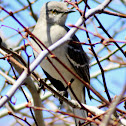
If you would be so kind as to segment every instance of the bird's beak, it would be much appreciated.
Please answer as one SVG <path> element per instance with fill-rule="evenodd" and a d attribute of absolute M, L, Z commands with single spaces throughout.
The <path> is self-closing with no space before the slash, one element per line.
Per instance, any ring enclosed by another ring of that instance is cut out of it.
<path fill-rule="evenodd" d="M 76 11 L 72 9 L 67 9 L 69 10 L 65 11 L 65 14 L 70 14 L 68 13 L 76 12 Z"/>

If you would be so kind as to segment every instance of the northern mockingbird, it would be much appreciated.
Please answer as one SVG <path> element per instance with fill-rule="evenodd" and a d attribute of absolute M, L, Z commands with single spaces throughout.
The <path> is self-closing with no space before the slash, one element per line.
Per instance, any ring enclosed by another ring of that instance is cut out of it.
<path fill-rule="evenodd" d="M 35 27 L 33 31 L 34 36 L 35 35 L 48 47 L 63 37 L 69 30 L 65 25 L 66 17 L 67 19 L 67 14 L 71 12 L 67 7 L 65 3 L 53 1 L 52 2 L 48 2 L 44 4 L 44 5 L 41 9 L 40 16 Z M 82 48 L 81 44 L 76 44 L 71 41 L 68 41 L 68 42 L 55 50 L 53 52 L 59 59 L 73 71 L 77 73 L 82 79 L 89 83 L 90 82 L 89 69 L 89 59 L 87 55 Z M 60 64 L 54 59 L 49 58 L 51 61 L 56 67 L 67 81 L 68 83 L 71 79 L 75 79 L 71 85 L 72 88 L 75 94 L 81 103 L 85 103 L 85 86 L 76 78 L 70 73 Z M 55 69 L 48 61 L 49 60 L 44 59 L 40 65 L 44 70 L 47 77 L 51 82 L 57 89 L 58 90 L 65 90 L 61 88 L 63 88 L 67 86 L 64 81 L 59 74 Z M 86 117 L 87 115 L 86 111 L 77 109 L 78 110 L 74 110 L 75 115 Z M 41 47 L 44 48 L 39 44 L 41 43 L 36 44 L 36 42 L 32 40 L 32 44 L 35 49 L 39 52 L 41 51 Z M 74 35 L 71 39 L 72 40 L 77 41 L 79 42 L 78 38 Z M 75 99 L 72 93 L 68 89 L 71 99 Z M 39 54 L 35 51 L 34 50 L 34 52 L 36 58 Z M 77 122 L 80 121 L 76 119 Z M 64 86 L 61 85 L 63 84 Z"/>

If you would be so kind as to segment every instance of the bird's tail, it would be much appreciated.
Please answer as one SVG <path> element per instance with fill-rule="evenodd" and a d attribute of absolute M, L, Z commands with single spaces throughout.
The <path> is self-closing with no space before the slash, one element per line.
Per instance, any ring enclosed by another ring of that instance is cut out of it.
<path fill-rule="evenodd" d="M 86 118 L 87 117 L 87 113 L 86 110 L 76 109 L 74 107 L 73 112 L 74 114 L 80 117 Z M 82 123 L 82 125 L 85 121 L 78 118 L 75 118 L 75 122 L 76 126 L 79 126 L 79 123 Z M 89 124 L 88 126 L 90 126 Z"/>
<path fill-rule="evenodd" d="M 86 110 L 82 109 L 79 109 L 75 108 L 74 107 L 73 112 L 76 116 L 84 117 L 82 118 L 87 118 L 88 114 Z M 78 118 L 75 118 L 75 122 L 76 126 L 79 126 L 79 123 L 82 124 L 86 121 Z M 82 98 L 81 103 L 86 103 L 85 96 L 85 87 L 82 94 L 83 95 Z M 91 126 L 91 124 L 87 124 L 86 126 Z"/>

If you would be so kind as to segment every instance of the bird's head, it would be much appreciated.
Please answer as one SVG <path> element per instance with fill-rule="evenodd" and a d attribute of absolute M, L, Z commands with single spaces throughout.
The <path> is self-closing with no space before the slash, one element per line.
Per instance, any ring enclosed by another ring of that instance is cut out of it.
<path fill-rule="evenodd" d="M 75 12 L 72 10 L 68 9 L 66 4 L 62 2 L 52 1 L 50 2 L 48 2 L 42 7 L 40 17 L 41 15 L 43 20 L 44 19 L 48 22 L 46 23 L 54 24 L 65 25 L 65 23 L 68 13 Z"/>

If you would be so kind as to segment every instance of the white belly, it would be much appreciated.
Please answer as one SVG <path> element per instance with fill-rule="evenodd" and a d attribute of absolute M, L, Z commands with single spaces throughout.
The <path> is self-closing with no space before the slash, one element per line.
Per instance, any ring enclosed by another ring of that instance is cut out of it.
<path fill-rule="evenodd" d="M 83 95 L 84 95 L 83 90 L 84 84 L 83 84 L 70 73 L 59 63 L 54 59 L 49 57 L 51 56 L 49 55 L 48 57 L 50 58 L 52 62 L 63 76 L 67 82 L 71 81 L 71 79 L 74 79 L 74 82 L 72 84 L 72 88 L 75 94 L 78 94 L 78 98 L 82 103 Z M 67 85 L 62 78 L 55 69 L 47 60 L 48 59 L 44 59 L 40 65 L 40 66 L 54 78 L 61 81 L 64 85 L 66 87 Z M 59 48 L 58 48 L 52 52 L 60 59 L 60 60 L 74 72 L 75 72 L 73 68 L 69 62 L 65 54 L 66 52 L 66 45 L 63 45 Z M 50 36 L 55 36 L 53 31 L 52 33 L 51 31 L 52 35 L 48 35 L 50 34 L 43 36 L 42 33 L 43 33 L 39 27 L 37 30 L 38 34 L 35 36 L 38 36 L 41 41 L 45 43 L 44 44 L 48 47 L 52 44 L 57 41 L 54 37 L 50 38 Z M 60 28 L 60 30 L 64 35 L 68 32 L 63 28 L 61 27 L 57 27 L 58 28 Z M 56 32 L 54 33 L 58 35 L 58 39 L 62 38 L 63 37 L 61 33 L 58 33 Z M 31 40 L 33 47 L 36 47 L 36 43 L 32 41 Z M 56 28 L 55 26 L 55 29 L 52 26 L 50 30 L 54 31 L 55 30 L 56 30 Z M 39 56 L 37 55 L 39 54 L 34 51 L 35 57 Z M 69 91 L 71 98 L 74 99 L 74 98 L 70 91 Z M 42 50 L 38 47 L 37 50 L 39 52 Z M 49 37 L 51 41 L 47 43 Z M 35 32 L 34 30 L 33 33 Z M 40 35 L 41 33 L 41 37 Z M 81 92 L 83 93 L 80 93 Z"/>
<path fill-rule="evenodd" d="M 83 89 L 84 85 L 70 73 L 69 72 L 68 70 L 63 67 L 60 63 L 53 58 L 50 58 L 52 62 L 63 76 L 67 82 L 71 81 L 71 79 L 75 79 L 74 80 L 72 84 L 72 88 L 75 94 L 81 94 L 77 96 L 80 101 L 84 101 L 81 99 L 83 99 Z M 41 64 L 42 67 L 54 78 L 61 81 L 64 85 L 66 87 L 67 85 L 59 74 L 55 69 L 48 61 L 47 59 L 44 59 Z M 64 48 L 62 47 L 63 48 L 59 48 L 56 50 L 52 52 L 68 67 L 74 72 L 75 72 L 73 68 L 69 62 L 65 55 L 65 51 L 66 52 Z M 75 99 L 70 91 L 69 92 L 72 99 Z M 60 54 L 59 56 L 59 52 L 60 50 Z M 78 92 L 82 92 L 82 93 L 78 93 Z M 47 56 L 50 57 L 50 56 L 51 55 Z"/>

